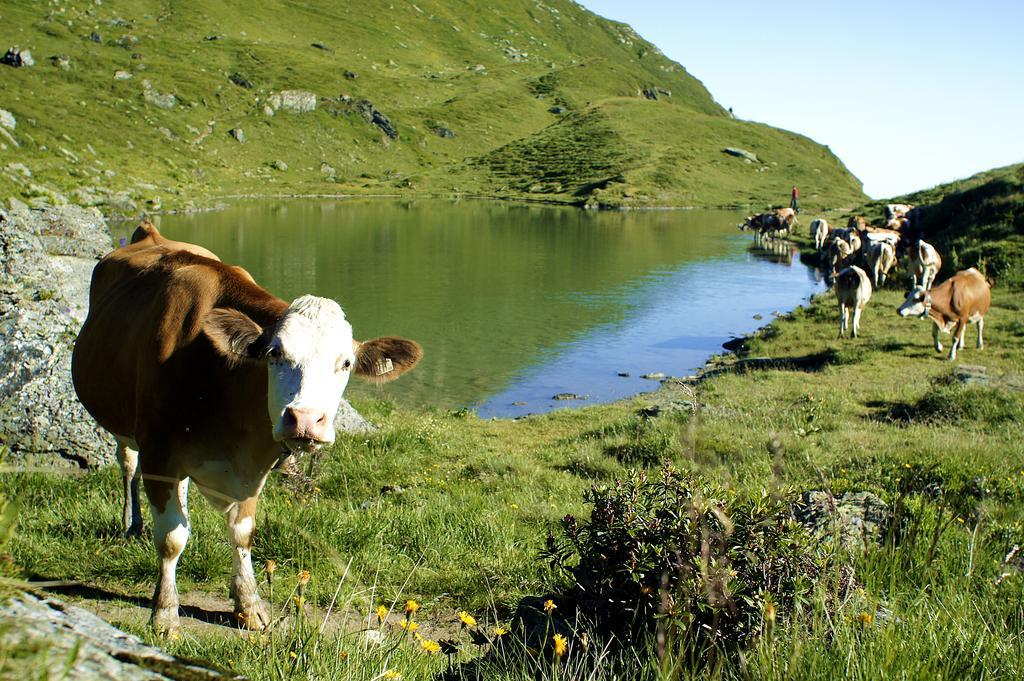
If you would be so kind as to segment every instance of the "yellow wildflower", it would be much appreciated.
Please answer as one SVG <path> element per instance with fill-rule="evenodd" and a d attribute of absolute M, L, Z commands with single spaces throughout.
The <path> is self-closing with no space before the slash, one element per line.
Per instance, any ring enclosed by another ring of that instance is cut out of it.
<path fill-rule="evenodd" d="M 555 654 L 559 657 L 563 657 L 567 650 L 567 641 L 566 637 L 560 634 L 556 634 L 553 636 L 554 650 Z"/>
<path fill-rule="evenodd" d="M 464 625 L 468 627 L 475 627 L 477 623 L 474 617 L 470 615 L 467 611 L 458 611 L 458 617 L 462 623 Z"/>
<path fill-rule="evenodd" d="M 349 657 L 349 653 L 348 652 L 344 650 L 340 652 L 340 658 L 342 661 L 346 661 Z"/>
<path fill-rule="evenodd" d="M 440 646 L 437 642 L 430 640 L 424 639 L 420 642 L 422 647 L 428 654 L 433 655 L 440 651 Z"/>
<path fill-rule="evenodd" d="M 422 608 L 416 601 L 411 599 L 406 601 L 405 607 L 405 611 L 407 615 L 414 615 Z"/>
<path fill-rule="evenodd" d="M 292 659 L 296 659 L 297 658 L 297 654 L 293 651 L 291 651 L 290 650 L 289 655 Z"/>
<path fill-rule="evenodd" d="M 402 675 L 398 672 L 394 670 L 387 670 L 382 674 L 381 678 L 393 681 L 397 681 L 401 679 Z"/>
<path fill-rule="evenodd" d="M 405 619 L 400 622 L 400 627 L 405 630 L 411 633 L 416 631 L 420 625 L 416 622 L 408 619 Z"/>
<path fill-rule="evenodd" d="M 384 622 L 388 614 L 389 610 L 385 605 L 381 605 L 376 608 L 375 612 L 380 622 Z"/>
<path fill-rule="evenodd" d="M 508 630 L 500 625 L 495 627 L 493 632 L 496 637 L 500 637 L 506 635 L 508 632 Z"/>
<path fill-rule="evenodd" d="M 265 564 L 265 570 L 268 575 L 272 575 L 276 569 L 276 562 L 273 560 L 267 560 Z"/>
<path fill-rule="evenodd" d="M 867 626 L 873 623 L 874 615 L 871 613 L 865 612 L 861 612 L 857 618 L 861 625 Z"/>
<path fill-rule="evenodd" d="M 303 586 L 307 584 L 310 580 L 310 570 L 301 570 L 298 575 L 298 583 Z"/>
<path fill-rule="evenodd" d="M 302 608 L 305 602 L 304 596 L 294 596 L 293 600 L 297 608 Z"/>
<path fill-rule="evenodd" d="M 543 607 L 545 613 L 550 614 L 557 608 L 557 606 L 552 599 L 549 599 L 544 602 Z"/>
<path fill-rule="evenodd" d="M 514 503 L 512 503 L 508 506 L 513 510 L 517 510 L 520 508 L 518 504 Z"/>

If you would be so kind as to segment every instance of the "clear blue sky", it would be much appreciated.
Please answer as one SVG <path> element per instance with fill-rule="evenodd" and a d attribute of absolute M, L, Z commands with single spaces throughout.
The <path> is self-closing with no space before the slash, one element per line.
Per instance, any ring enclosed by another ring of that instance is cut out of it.
<path fill-rule="evenodd" d="M 749 0 L 579 0 L 582 5 L 602 16 L 626 23 L 701 80 L 720 104 L 733 108 L 736 116 L 799 132 L 829 146 L 864 183 L 865 191 L 874 198 L 892 196 L 967 176 L 981 170 L 1024 160 L 1024 0 L 924 0 L 781 2 Z"/>

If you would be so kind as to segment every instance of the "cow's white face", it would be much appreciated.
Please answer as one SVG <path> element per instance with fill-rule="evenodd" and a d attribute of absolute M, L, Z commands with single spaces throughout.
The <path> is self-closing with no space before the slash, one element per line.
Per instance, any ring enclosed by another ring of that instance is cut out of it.
<path fill-rule="evenodd" d="M 930 308 L 930 294 L 922 286 L 918 286 L 907 293 L 904 303 L 898 309 L 898 313 L 904 317 L 923 317 L 927 315 Z"/>
<path fill-rule="evenodd" d="M 268 365 L 268 407 L 275 440 L 284 442 L 290 449 L 304 449 L 334 442 L 334 419 L 356 360 L 351 326 L 337 303 L 329 299 L 312 296 L 304 296 L 295 300 L 288 308 L 270 335 L 265 351 Z"/>

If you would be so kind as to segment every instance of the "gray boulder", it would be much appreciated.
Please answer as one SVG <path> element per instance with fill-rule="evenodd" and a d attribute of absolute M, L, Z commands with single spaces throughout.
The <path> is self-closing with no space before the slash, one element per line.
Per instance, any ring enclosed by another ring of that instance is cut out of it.
<path fill-rule="evenodd" d="M 281 110 L 293 113 L 305 113 L 315 111 L 317 104 L 317 96 L 311 92 L 300 90 L 283 90 L 270 96 L 269 101 L 270 105 L 274 111 Z"/>
<path fill-rule="evenodd" d="M 88 681 L 114 679 L 129 681 L 157 681 L 166 680 L 217 681 L 243 678 L 195 661 L 175 657 L 157 648 L 144 644 L 140 639 L 114 627 L 92 613 L 54 599 L 21 593 L 0 606 L 0 641 L 5 649 L 20 651 L 19 655 L 5 660 L 5 671 L 14 679 L 20 674 L 23 678 L 71 678 Z"/>
<path fill-rule="evenodd" d="M 72 346 L 87 311 L 88 282 L 96 260 L 111 249 L 111 238 L 102 215 L 98 211 L 70 205 L 33 212 L 26 205 L 12 201 L 12 208 L 0 222 L 0 441 L 10 449 L 12 460 L 18 463 L 66 464 L 87 467 L 109 462 L 114 452 L 112 437 L 100 430 L 78 401 L 71 382 L 70 369 Z"/>
<path fill-rule="evenodd" d="M 722 150 L 722 152 L 727 154 L 748 160 L 755 163 L 760 163 L 760 162 L 757 156 L 751 152 L 739 148 L 727 147 Z"/>
<path fill-rule="evenodd" d="M 35 64 L 34 60 L 29 50 L 23 50 L 16 46 L 9 48 L 0 60 L 0 64 L 8 65 L 16 68 L 21 67 L 29 67 Z"/>
<path fill-rule="evenodd" d="M 246 138 L 243 129 L 239 128 L 233 128 L 228 132 L 232 137 L 240 143 L 244 143 Z"/>
<path fill-rule="evenodd" d="M 0 127 L 13 131 L 16 127 L 16 119 L 11 112 L 0 108 Z"/>

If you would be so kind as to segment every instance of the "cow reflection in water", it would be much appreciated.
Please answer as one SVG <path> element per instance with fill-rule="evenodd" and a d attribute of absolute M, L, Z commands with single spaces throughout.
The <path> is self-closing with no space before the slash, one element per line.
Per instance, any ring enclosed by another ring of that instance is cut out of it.
<path fill-rule="evenodd" d="M 747 250 L 756 257 L 771 262 L 788 266 L 792 266 L 798 254 L 798 250 L 796 246 L 787 240 L 756 235 L 753 243 Z"/>

